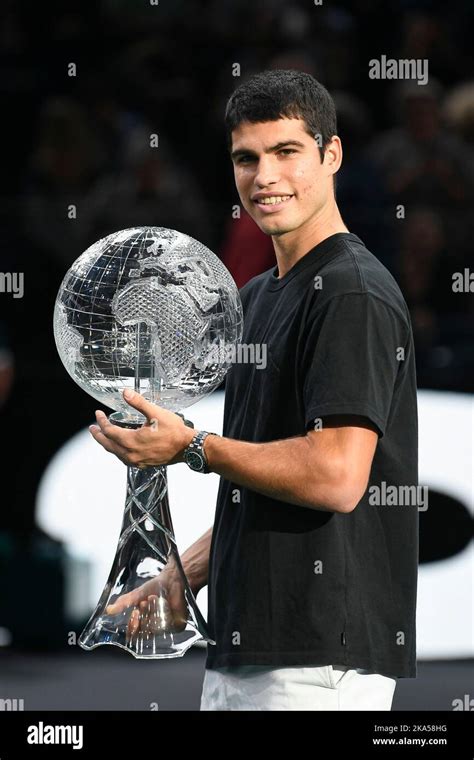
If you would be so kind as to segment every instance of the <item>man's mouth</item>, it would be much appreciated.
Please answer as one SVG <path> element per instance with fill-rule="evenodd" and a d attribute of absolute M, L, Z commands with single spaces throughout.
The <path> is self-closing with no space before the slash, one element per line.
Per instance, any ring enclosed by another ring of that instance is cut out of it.
<path fill-rule="evenodd" d="M 254 198 L 254 202 L 257 206 L 263 210 L 268 211 L 275 211 L 281 208 L 290 201 L 293 196 L 291 195 L 273 195 L 269 196 L 258 197 Z"/>

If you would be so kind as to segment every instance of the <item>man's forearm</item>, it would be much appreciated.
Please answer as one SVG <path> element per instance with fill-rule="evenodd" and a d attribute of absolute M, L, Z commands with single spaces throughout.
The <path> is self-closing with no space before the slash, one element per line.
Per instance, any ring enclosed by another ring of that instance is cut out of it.
<path fill-rule="evenodd" d="M 213 527 L 212 527 L 182 554 L 181 559 L 184 571 L 187 577 L 192 589 L 195 594 L 208 583 L 208 573 L 210 549 Z"/>
<path fill-rule="evenodd" d="M 356 507 L 366 490 L 378 439 L 379 427 L 366 417 L 358 415 L 332 415 L 329 424 L 307 431 L 306 435 L 262 443 L 251 443 L 209 434 L 205 439 L 204 446 L 211 469 L 229 481 L 283 502 L 330 512 L 348 513 Z M 90 425 L 91 434 L 108 451 L 114 454 L 128 466 L 141 467 L 175 464 L 184 461 L 185 453 L 197 431 L 191 429 L 174 413 L 151 403 L 138 394 L 127 389 L 123 394 L 126 402 L 146 416 L 148 424 L 134 430 L 126 430 L 112 424 L 101 410 L 96 411 L 97 425 Z"/>
<path fill-rule="evenodd" d="M 300 506 L 327 511 L 343 511 L 340 499 L 342 484 L 343 465 L 336 450 L 321 450 L 321 455 L 315 468 L 314 451 L 307 437 L 303 436 L 266 443 L 251 443 L 218 436 L 209 435 L 205 441 L 205 452 L 209 462 L 210 469 L 232 482 L 276 499 Z"/>

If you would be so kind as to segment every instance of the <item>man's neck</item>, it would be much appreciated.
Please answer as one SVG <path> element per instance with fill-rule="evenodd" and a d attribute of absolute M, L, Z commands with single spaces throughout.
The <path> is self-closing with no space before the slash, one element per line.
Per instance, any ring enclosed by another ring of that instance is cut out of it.
<path fill-rule="evenodd" d="M 332 235 L 341 232 L 350 232 L 343 221 L 337 206 L 335 204 L 330 213 L 309 221 L 307 225 L 296 230 L 279 236 L 272 236 L 273 243 L 278 266 L 278 276 L 280 280 L 296 263 L 300 259 L 321 242 Z"/>

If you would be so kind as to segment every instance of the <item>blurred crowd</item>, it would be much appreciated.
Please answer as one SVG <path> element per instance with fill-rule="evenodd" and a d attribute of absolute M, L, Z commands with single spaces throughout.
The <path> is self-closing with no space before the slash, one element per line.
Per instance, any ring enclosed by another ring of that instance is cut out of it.
<path fill-rule="evenodd" d="M 474 228 L 474 88 L 469 25 L 473 11 L 469 3 L 442 4 L 427 1 L 377 3 L 373 0 L 317 3 L 307 0 L 182 0 L 138 3 L 134 0 L 106 0 L 37 4 L 4 0 L 1 11 L 0 54 L 4 139 L 0 272 L 24 272 L 24 297 L 0 292 L 0 398 L 3 440 L 11 442 L 3 462 L 3 507 L 0 513 L 0 529 L 28 537 L 34 528 L 34 500 L 40 476 L 55 450 L 93 417 L 94 402 L 72 382 L 57 357 L 52 331 L 53 301 L 66 270 L 91 243 L 109 233 L 129 226 L 154 225 L 179 229 L 204 242 L 224 260 L 239 285 L 275 263 L 271 242 L 244 213 L 237 219 L 233 209 L 238 202 L 222 124 L 226 98 L 245 76 L 265 68 L 298 68 L 314 74 L 335 97 L 345 161 L 338 177 L 337 200 L 346 224 L 391 271 L 400 283 L 411 312 L 416 342 L 419 387 L 471 392 L 474 385 L 472 294 L 453 291 L 453 274 L 469 267 Z M 369 60 L 384 55 L 398 59 L 428 59 L 429 83 L 369 79 Z M 158 147 L 150 147 L 151 135 L 157 136 Z"/>

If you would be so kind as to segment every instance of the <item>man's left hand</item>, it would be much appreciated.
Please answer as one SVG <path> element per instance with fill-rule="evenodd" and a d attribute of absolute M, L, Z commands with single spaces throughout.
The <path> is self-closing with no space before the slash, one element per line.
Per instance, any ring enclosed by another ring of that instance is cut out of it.
<path fill-rule="evenodd" d="M 89 429 L 93 437 L 109 452 L 114 454 L 127 465 L 138 467 L 168 465 L 183 461 L 182 455 L 184 450 L 190 443 L 196 432 L 185 425 L 181 417 L 170 411 L 148 402 L 138 393 L 127 389 L 122 395 L 127 403 L 146 417 L 146 421 L 143 426 L 135 430 L 125 429 L 111 423 L 104 412 L 96 411 L 97 425 L 91 425 Z"/>

